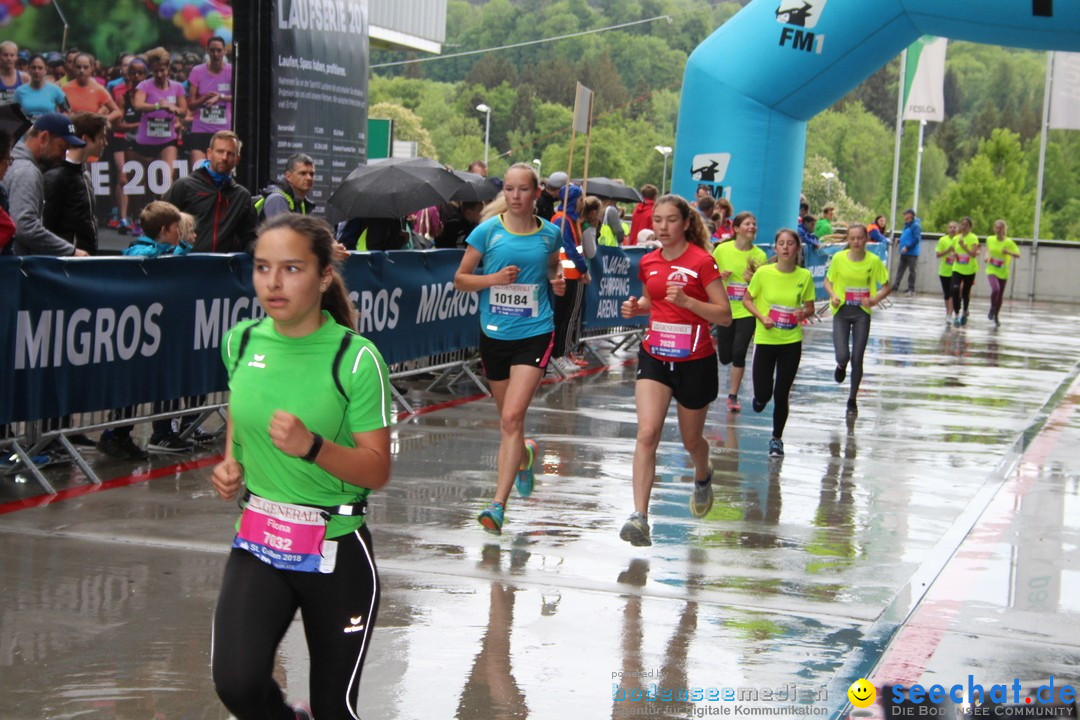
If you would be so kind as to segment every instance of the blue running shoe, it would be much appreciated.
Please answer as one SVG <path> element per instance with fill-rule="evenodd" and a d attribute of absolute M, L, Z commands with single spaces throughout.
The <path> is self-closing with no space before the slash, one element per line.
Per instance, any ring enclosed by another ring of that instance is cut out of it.
<path fill-rule="evenodd" d="M 784 457 L 784 445 L 782 440 L 776 438 L 772 438 L 769 443 L 769 457 L 773 458 Z"/>
<path fill-rule="evenodd" d="M 515 486 L 520 496 L 524 498 L 529 496 L 533 492 L 535 479 L 534 464 L 538 449 L 537 443 L 531 439 L 526 439 L 524 443 L 527 460 L 526 467 L 517 471 L 515 482 Z"/>
<path fill-rule="evenodd" d="M 504 523 L 504 517 L 505 509 L 503 503 L 493 502 L 479 514 L 478 519 L 480 523 L 487 532 L 497 535 L 501 535 L 501 528 Z"/>

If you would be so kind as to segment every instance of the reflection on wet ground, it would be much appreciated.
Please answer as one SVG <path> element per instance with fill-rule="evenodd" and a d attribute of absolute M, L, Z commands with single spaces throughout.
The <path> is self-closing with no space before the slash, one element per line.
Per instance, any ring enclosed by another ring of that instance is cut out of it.
<path fill-rule="evenodd" d="M 490 399 L 439 410 L 396 426 L 394 481 L 373 502 L 371 521 L 384 587 L 382 606 L 360 693 L 366 718 L 698 717 L 738 706 L 768 708 L 778 716 L 845 714 L 847 686 L 861 675 L 885 682 L 960 682 L 971 671 L 987 680 L 1068 678 L 1080 660 L 1080 585 L 1076 557 L 1080 420 L 1076 412 L 1080 320 L 1053 306 L 1009 305 L 1000 330 L 983 321 L 947 330 L 936 298 L 901 299 L 874 319 L 858 420 L 844 422 L 845 387 L 835 385 L 829 323 L 809 327 L 781 461 L 767 459 L 770 416 L 712 410 L 708 430 L 714 465 L 715 505 L 704 519 L 692 518 L 687 505 L 692 473 L 671 423 L 659 451 L 652 515 L 654 547 L 636 549 L 618 540 L 618 528 L 631 509 L 630 468 L 636 428 L 633 401 L 634 367 L 617 358 L 605 372 L 542 386 L 526 424 L 541 446 L 542 472 L 532 498 L 511 501 L 503 537 L 483 534 L 474 517 L 492 491 L 498 427 Z M 190 470 L 159 467 L 152 479 L 0 515 L 0 685 L 7 691 L 0 718 L 224 718 L 209 679 L 209 623 L 236 508 L 211 496 L 208 461 Z M 283 644 L 277 673 L 295 698 L 306 696 L 306 649 L 295 625 Z M 1 511 L 36 494 L 33 485 L 5 478 L 0 486 Z M 46 471 L 61 491 L 84 486 L 77 471 L 61 467 Z M 133 468 L 90 458 L 102 477 L 119 477 Z"/>

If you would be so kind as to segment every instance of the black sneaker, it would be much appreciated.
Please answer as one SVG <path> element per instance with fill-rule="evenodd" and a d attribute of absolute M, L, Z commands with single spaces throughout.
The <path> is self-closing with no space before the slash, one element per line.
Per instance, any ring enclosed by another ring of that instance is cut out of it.
<path fill-rule="evenodd" d="M 834 371 L 834 378 L 837 383 L 841 383 L 845 380 L 846 376 L 846 367 L 837 366 Z"/>
<path fill-rule="evenodd" d="M 148 444 L 147 449 L 151 451 L 167 453 L 184 453 L 191 452 L 194 448 L 193 444 L 183 440 L 176 434 L 172 434 L 161 436 L 152 436 Z"/>
<path fill-rule="evenodd" d="M 97 446 L 98 450 L 111 457 L 118 459 L 127 459 L 141 461 L 149 458 L 149 454 L 134 443 L 129 433 L 119 433 L 108 431 L 103 432 Z"/>
<path fill-rule="evenodd" d="M 209 432 L 205 431 L 200 428 L 195 430 L 192 434 L 187 437 L 186 440 L 197 445 L 215 441 L 220 435 L 220 433 Z"/>

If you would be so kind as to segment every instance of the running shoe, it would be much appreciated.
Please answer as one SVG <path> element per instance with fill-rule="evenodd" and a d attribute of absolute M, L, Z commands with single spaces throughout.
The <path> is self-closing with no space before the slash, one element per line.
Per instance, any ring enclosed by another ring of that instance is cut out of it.
<path fill-rule="evenodd" d="M 515 486 L 520 496 L 524 498 L 529 496 L 533 492 L 535 479 L 534 464 L 538 449 L 537 443 L 532 439 L 526 439 L 524 444 L 527 457 L 527 462 L 526 467 L 517 471 L 515 482 Z"/>
<path fill-rule="evenodd" d="M 6 472 L 22 466 L 22 462 L 18 455 L 13 453 L 8 457 L 0 458 L 0 473 Z M 39 469 L 53 463 L 55 458 L 46 453 L 30 456 L 31 462 Z"/>
<path fill-rule="evenodd" d="M 589 361 L 585 358 L 577 355 L 573 353 L 568 353 L 567 359 L 576 366 L 581 367 L 586 367 L 589 365 Z"/>
<path fill-rule="evenodd" d="M 636 547 L 651 546 L 650 530 L 648 521 L 642 513 L 635 511 L 630 516 L 624 524 L 620 532 L 620 539 L 625 541 Z"/>
<path fill-rule="evenodd" d="M 958 314 L 954 317 L 953 321 L 953 325 L 956 327 L 960 327 L 962 323 L 961 318 L 962 317 Z"/>
<path fill-rule="evenodd" d="M 994 319 L 994 314 L 993 310 L 988 311 L 987 319 L 993 321 Z"/>
<path fill-rule="evenodd" d="M 122 218 L 116 228 L 121 235 L 126 235 L 131 233 L 132 225 L 132 221 L 128 218 Z"/>
<path fill-rule="evenodd" d="M 993 320 L 995 324 L 996 327 L 1000 327 L 1000 321 L 997 315 L 998 314 L 995 314 Z"/>
<path fill-rule="evenodd" d="M 707 514 L 713 505 L 712 474 L 711 470 L 708 476 L 705 480 L 699 482 L 695 481 L 689 504 L 691 513 L 696 517 L 702 517 Z"/>
<path fill-rule="evenodd" d="M 736 395 L 730 395 L 729 393 L 727 400 L 727 408 L 729 412 L 737 413 L 741 411 L 741 405 Z"/>
<path fill-rule="evenodd" d="M 769 443 L 769 457 L 773 458 L 782 457 L 784 456 L 784 445 L 782 440 L 776 438 L 772 438 Z"/>
<path fill-rule="evenodd" d="M 504 523 L 505 506 L 501 503 L 493 502 L 479 514 L 478 519 L 481 524 L 487 532 L 497 535 L 501 535 L 501 528 Z"/>
<path fill-rule="evenodd" d="M 841 383 L 845 380 L 846 376 L 846 367 L 837 366 L 834 371 L 834 378 L 837 383 Z"/>
<path fill-rule="evenodd" d="M 107 222 L 107 227 L 111 229 L 117 229 L 120 224 L 120 220 L 118 208 L 113 207 L 110 212 Z"/>
<path fill-rule="evenodd" d="M 175 433 L 162 436 L 152 436 L 147 447 L 151 451 L 167 453 L 186 453 L 192 451 L 195 446 L 191 443 L 183 440 Z"/>
<path fill-rule="evenodd" d="M 958 323 L 962 326 L 964 326 L 967 324 L 968 320 L 968 316 L 969 315 L 965 314 L 961 317 L 960 323 Z"/>
<path fill-rule="evenodd" d="M 852 398 L 847 401 L 847 415 L 858 415 L 858 410 L 857 403 L 855 399 Z"/>

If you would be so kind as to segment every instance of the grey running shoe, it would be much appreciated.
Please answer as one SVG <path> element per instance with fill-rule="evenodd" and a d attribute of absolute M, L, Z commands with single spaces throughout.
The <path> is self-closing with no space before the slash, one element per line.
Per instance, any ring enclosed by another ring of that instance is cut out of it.
<path fill-rule="evenodd" d="M 620 532 L 620 539 L 625 541 L 636 547 L 651 546 L 650 530 L 648 522 L 646 518 L 642 513 L 635 511 L 630 516 L 624 524 Z"/>
<path fill-rule="evenodd" d="M 695 481 L 693 490 L 690 497 L 689 505 L 691 513 L 696 517 L 702 517 L 708 513 L 713 504 L 712 473 L 710 472 L 708 477 L 705 481 L 699 482 Z"/>

